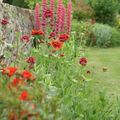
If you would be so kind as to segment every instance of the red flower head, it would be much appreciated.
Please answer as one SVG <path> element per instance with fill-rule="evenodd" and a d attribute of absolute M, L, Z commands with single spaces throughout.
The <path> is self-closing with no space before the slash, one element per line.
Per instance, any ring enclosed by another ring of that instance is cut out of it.
<path fill-rule="evenodd" d="M 50 39 L 55 37 L 56 35 L 56 33 L 55 32 L 51 32 L 49 38 Z"/>
<path fill-rule="evenodd" d="M 58 39 L 62 42 L 64 42 L 68 40 L 69 39 L 69 35 L 67 34 L 60 34 L 58 37 Z"/>
<path fill-rule="evenodd" d="M 33 29 L 32 31 L 32 35 L 44 35 L 44 32 L 40 30 L 37 30 Z"/>
<path fill-rule="evenodd" d="M 28 58 L 27 58 L 26 62 L 31 64 L 35 64 L 35 58 L 34 57 L 30 57 Z"/>
<path fill-rule="evenodd" d="M 83 57 L 82 59 L 81 57 L 79 62 L 82 66 L 86 66 L 87 62 L 87 59 Z"/>
<path fill-rule="evenodd" d="M 28 92 L 27 91 L 23 91 L 19 97 L 19 98 L 21 101 L 25 101 L 28 100 Z"/>
<path fill-rule="evenodd" d="M 29 42 L 30 40 L 29 36 L 28 35 L 24 35 L 21 37 L 21 41 Z"/>
<path fill-rule="evenodd" d="M 53 40 L 50 42 L 50 46 L 54 47 L 56 51 L 57 50 L 60 50 L 63 46 L 63 42 L 62 42 L 58 40 Z"/>
<path fill-rule="evenodd" d="M 14 78 L 12 82 L 12 85 L 15 87 L 19 84 L 23 82 L 23 80 L 18 78 Z"/>
<path fill-rule="evenodd" d="M 48 18 L 52 17 L 53 15 L 52 11 L 49 9 L 47 9 L 44 14 L 45 14 L 45 17 Z"/>
<path fill-rule="evenodd" d="M 63 52 L 61 55 L 60 53 L 60 57 L 64 57 L 65 56 Z"/>
<path fill-rule="evenodd" d="M 22 73 L 22 77 L 26 79 L 30 79 L 32 77 L 32 73 L 26 70 L 25 69 Z"/>
<path fill-rule="evenodd" d="M 7 19 L 3 19 L 1 22 L 2 25 L 7 25 L 9 23 Z"/>
<path fill-rule="evenodd" d="M 2 74 L 6 74 L 10 77 L 14 75 L 17 70 L 17 68 L 15 67 L 8 67 L 3 69 L 2 70 Z"/>

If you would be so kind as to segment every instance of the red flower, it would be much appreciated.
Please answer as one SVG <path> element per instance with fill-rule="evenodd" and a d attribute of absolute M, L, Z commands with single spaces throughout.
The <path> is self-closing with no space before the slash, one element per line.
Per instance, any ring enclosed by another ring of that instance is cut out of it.
<path fill-rule="evenodd" d="M 19 97 L 19 98 L 21 101 L 25 101 L 28 100 L 28 92 L 27 91 L 23 91 Z"/>
<path fill-rule="evenodd" d="M 3 68 L 2 70 L 2 74 L 6 74 L 10 77 L 14 75 L 17 70 L 17 68 L 15 67 L 6 67 L 8 68 Z"/>
<path fill-rule="evenodd" d="M 58 40 L 53 40 L 50 42 L 50 46 L 54 47 L 56 51 L 57 50 L 58 50 L 62 48 L 63 46 L 63 42 L 62 42 Z"/>
<path fill-rule="evenodd" d="M 21 37 L 21 41 L 29 42 L 30 40 L 29 36 L 28 35 L 24 35 Z"/>
<path fill-rule="evenodd" d="M 47 9 L 44 14 L 46 18 L 49 18 L 53 16 L 53 14 L 51 10 L 49 9 Z"/>
<path fill-rule="evenodd" d="M 26 62 L 31 64 L 35 64 L 35 58 L 34 57 L 30 57 L 28 58 L 27 58 Z"/>
<path fill-rule="evenodd" d="M 15 88 L 18 84 L 22 83 L 23 80 L 18 78 L 14 78 L 12 82 L 12 84 Z"/>
<path fill-rule="evenodd" d="M 67 34 L 60 34 L 58 37 L 61 42 L 64 42 L 68 40 L 69 39 L 69 35 Z"/>
<path fill-rule="evenodd" d="M 59 55 L 61 56 L 59 57 L 64 57 L 64 53 L 63 53 Z"/>
<path fill-rule="evenodd" d="M 87 62 L 87 59 L 83 57 L 82 59 L 81 57 L 79 62 L 82 66 L 86 66 Z"/>
<path fill-rule="evenodd" d="M 55 37 L 56 35 L 56 33 L 55 32 L 51 32 L 49 38 L 50 39 Z"/>
<path fill-rule="evenodd" d="M 7 19 L 3 19 L 1 22 L 2 25 L 7 25 L 9 23 Z"/>
<path fill-rule="evenodd" d="M 32 77 L 32 73 L 26 70 L 25 69 L 22 73 L 23 78 L 28 79 L 30 79 Z"/>
<path fill-rule="evenodd" d="M 44 32 L 40 30 L 37 30 L 33 29 L 32 31 L 32 35 L 44 35 Z"/>

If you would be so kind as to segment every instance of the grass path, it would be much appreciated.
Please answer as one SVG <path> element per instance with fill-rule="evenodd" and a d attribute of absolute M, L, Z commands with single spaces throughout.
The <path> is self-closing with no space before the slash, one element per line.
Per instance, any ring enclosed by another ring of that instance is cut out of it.
<path fill-rule="evenodd" d="M 92 70 L 94 74 L 93 76 L 94 91 L 98 91 L 103 90 L 107 93 L 111 95 L 119 95 L 120 97 L 120 48 L 115 48 L 103 49 L 93 48 L 89 48 L 88 50 L 87 48 L 87 53 L 89 61 L 89 66 L 93 66 L 89 69 L 93 69 Z M 107 70 L 106 72 L 103 72 L 103 69 L 104 67 L 108 69 Z"/>

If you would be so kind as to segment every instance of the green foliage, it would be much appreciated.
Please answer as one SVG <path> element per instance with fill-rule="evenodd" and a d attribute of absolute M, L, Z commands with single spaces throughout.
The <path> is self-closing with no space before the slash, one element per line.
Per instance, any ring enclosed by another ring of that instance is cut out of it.
<path fill-rule="evenodd" d="M 12 5 L 19 6 L 19 7 L 28 8 L 28 5 L 26 1 L 24 0 L 13 0 L 12 3 Z"/>
<path fill-rule="evenodd" d="M 74 5 L 73 10 L 74 8 L 73 18 L 74 18 L 80 21 L 81 20 L 85 20 L 91 18 L 93 18 L 94 14 L 94 13 L 93 9 L 89 6 L 83 1 L 78 1 L 76 0 L 74 3 Z"/>
<path fill-rule="evenodd" d="M 112 35 L 111 40 L 112 46 L 117 47 L 115 46 L 120 46 L 120 30 L 119 30 L 115 28 L 113 28 L 112 31 Z"/>
<path fill-rule="evenodd" d="M 114 22 L 115 16 L 119 9 L 118 1 L 116 0 L 87 0 L 90 6 L 94 9 L 95 13 L 95 17 L 98 22 L 106 23 L 109 24 L 113 24 Z"/>
<path fill-rule="evenodd" d="M 83 20 L 91 18 L 93 18 L 94 14 L 92 10 L 90 8 L 90 10 L 76 9 L 75 11 L 74 9 L 73 18 L 79 20 Z"/>
<path fill-rule="evenodd" d="M 99 47 L 110 47 L 111 45 L 111 40 L 110 42 L 112 34 L 112 30 L 110 26 L 103 24 L 95 24 L 92 30 L 93 33 L 96 39 L 96 45 Z"/>

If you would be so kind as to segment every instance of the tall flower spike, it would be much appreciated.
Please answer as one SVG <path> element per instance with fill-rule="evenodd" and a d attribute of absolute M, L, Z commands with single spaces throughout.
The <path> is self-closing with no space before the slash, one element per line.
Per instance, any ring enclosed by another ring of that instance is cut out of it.
<path fill-rule="evenodd" d="M 58 0 L 58 4 L 57 11 L 56 15 L 57 13 L 56 20 L 56 26 L 55 30 L 57 34 L 61 31 L 61 26 L 62 16 L 61 12 L 62 14 L 61 10 L 62 12 L 62 0 Z"/>
<path fill-rule="evenodd" d="M 71 30 L 71 26 L 72 14 L 72 4 L 71 0 L 69 0 L 69 2 L 67 6 L 67 32 L 69 35 Z"/>
<path fill-rule="evenodd" d="M 44 32 L 45 32 L 46 26 L 46 18 L 45 13 L 47 8 L 47 4 L 46 0 L 42 0 L 42 27 Z"/>
<path fill-rule="evenodd" d="M 61 27 L 60 32 L 65 32 L 65 20 L 66 8 L 65 9 L 64 5 L 62 5 L 62 7 L 61 11 L 62 9 L 61 14 Z"/>
<path fill-rule="evenodd" d="M 36 3 L 35 12 L 35 29 L 37 29 L 37 30 L 41 28 L 40 21 L 40 13 L 39 12 L 40 8 L 39 3 Z"/>
<path fill-rule="evenodd" d="M 54 28 L 54 13 L 55 1 L 54 0 L 50 0 L 50 10 L 52 13 L 51 19 L 50 23 L 52 28 Z"/>

